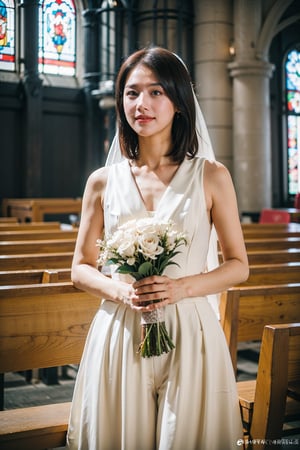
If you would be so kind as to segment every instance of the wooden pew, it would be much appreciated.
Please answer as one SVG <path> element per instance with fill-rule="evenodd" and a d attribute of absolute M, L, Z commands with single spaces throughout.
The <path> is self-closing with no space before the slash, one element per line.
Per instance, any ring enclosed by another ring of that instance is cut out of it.
<path fill-rule="evenodd" d="M 58 282 L 71 281 L 71 268 L 58 268 L 56 269 L 43 269 L 21 270 L 16 270 L 0 271 L 0 286 L 30 284 L 49 283 Z"/>
<path fill-rule="evenodd" d="M 284 284 L 300 282 L 300 262 L 293 262 L 291 263 L 274 264 L 256 265 L 250 265 L 250 272 L 248 280 L 238 285 L 240 286 L 255 286 L 273 284 Z"/>
<path fill-rule="evenodd" d="M 262 286 L 233 287 L 222 293 L 220 299 L 220 320 L 228 345 L 235 372 L 237 368 L 237 353 L 238 343 L 248 341 L 261 341 L 264 326 L 270 324 L 276 324 L 300 322 L 300 281 L 299 283 L 283 284 L 277 284 Z"/>
<path fill-rule="evenodd" d="M 263 439 L 271 441 L 290 435 L 296 435 L 300 433 L 299 423 L 300 417 L 300 323 L 292 323 L 294 324 L 268 325 L 264 328 L 256 380 L 242 381 L 237 383 L 243 420 L 245 428 L 249 434 L 249 440 L 256 440 L 255 449 L 264 449 Z M 298 421 L 296 427 L 291 424 Z"/>
<path fill-rule="evenodd" d="M 67 230 L 57 229 L 43 230 L 39 229 L 39 230 L 27 230 L 23 231 L 0 231 L 0 241 L 21 241 L 42 240 L 46 240 L 55 239 L 53 240 L 62 239 L 76 239 L 77 235 L 77 229 Z"/>
<path fill-rule="evenodd" d="M 80 214 L 82 202 L 81 198 L 23 198 L 19 199 L 15 198 L 5 198 L 2 202 L 3 215 L 16 217 L 21 221 L 31 220 L 32 221 L 43 221 L 45 214 L 64 214 L 73 213 Z"/>
<path fill-rule="evenodd" d="M 279 237 L 298 237 L 300 233 L 300 224 L 295 223 L 283 224 L 259 224 L 255 223 L 249 224 L 242 224 L 242 229 L 245 239 L 250 238 L 268 237 L 272 238 Z"/>
<path fill-rule="evenodd" d="M 74 251 L 76 238 L 72 238 L 70 239 L 56 239 L 42 240 L 20 241 L 0 241 L 0 255 L 21 254 L 26 254 L 51 253 L 61 253 Z"/>
<path fill-rule="evenodd" d="M 280 230 L 273 230 L 267 231 L 253 230 L 247 231 L 243 233 L 244 237 L 245 240 L 249 239 L 268 238 L 274 238 L 291 237 L 295 237 L 299 238 L 300 236 L 300 229 L 296 231 Z"/>
<path fill-rule="evenodd" d="M 19 223 L 0 223 L 0 231 L 17 231 L 32 230 L 30 231 L 37 230 L 46 230 L 57 229 L 57 230 L 61 228 L 61 226 L 60 222 L 54 221 L 50 222 L 41 222 Z"/>
<path fill-rule="evenodd" d="M 255 230 L 261 232 L 265 231 L 267 232 L 271 231 L 272 232 L 281 230 L 288 231 L 299 231 L 300 227 L 300 223 L 297 223 L 291 222 L 287 224 L 271 223 L 243 223 L 241 224 L 243 232 L 246 233 L 249 231 L 251 231 Z"/>
<path fill-rule="evenodd" d="M 283 284 L 299 282 L 300 278 L 300 262 L 290 263 L 250 266 L 250 274 L 248 280 L 238 285 L 239 286 L 251 286 L 271 284 Z M 14 270 L 0 271 L 0 285 L 8 285 L 31 284 L 46 282 L 56 282 L 71 281 L 71 268 L 56 268 L 58 269 L 51 269 Z"/>
<path fill-rule="evenodd" d="M 257 250 L 256 251 L 250 250 L 247 251 L 249 265 L 272 264 L 278 264 L 296 262 L 300 262 L 300 249 L 292 249 L 272 250 Z M 222 255 L 219 251 L 219 260 L 222 264 Z"/>
<path fill-rule="evenodd" d="M 19 270 L 44 269 L 67 268 L 71 267 L 73 256 L 73 250 L 68 252 L 60 253 L 55 252 L 55 253 L 26 254 L 10 255 L 0 255 L 0 271 L 11 270 Z"/>
<path fill-rule="evenodd" d="M 262 251 L 272 249 L 272 250 L 293 249 L 300 249 L 300 237 L 291 237 L 271 238 L 267 238 L 266 237 L 262 238 L 250 239 L 246 238 L 245 243 L 247 251 L 257 251 L 261 250 Z"/>
<path fill-rule="evenodd" d="M 18 221 L 19 220 L 15 217 L 0 217 L 0 223 L 17 223 Z"/>
<path fill-rule="evenodd" d="M 23 371 L 31 368 L 60 366 L 68 364 L 79 364 L 86 337 L 91 321 L 99 307 L 100 299 L 76 289 L 71 283 L 55 283 L 52 284 L 0 287 L 0 373 L 15 371 Z M 64 446 L 68 422 L 70 403 L 62 403 L 53 405 L 45 405 L 14 410 L 0 411 L 0 448 L 4 450 L 39 450 Z"/>

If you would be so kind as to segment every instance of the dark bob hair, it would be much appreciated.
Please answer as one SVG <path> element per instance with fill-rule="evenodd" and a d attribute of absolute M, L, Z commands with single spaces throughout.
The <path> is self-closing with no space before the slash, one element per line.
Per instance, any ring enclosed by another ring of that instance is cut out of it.
<path fill-rule="evenodd" d="M 161 47 L 152 47 L 142 49 L 132 54 L 125 60 L 120 69 L 116 81 L 116 104 L 119 133 L 119 138 L 121 150 L 124 155 L 131 159 L 137 159 L 138 136 L 128 123 L 124 114 L 123 95 L 126 81 L 131 71 L 139 65 L 143 65 L 150 69 L 155 75 L 162 86 L 166 94 L 179 112 L 175 114 L 172 127 L 172 147 L 167 156 L 170 156 L 174 162 L 182 162 L 186 156 L 193 158 L 197 152 L 198 146 L 198 141 L 195 126 L 195 109 L 193 89 L 190 76 L 183 62 L 173 53 Z"/>

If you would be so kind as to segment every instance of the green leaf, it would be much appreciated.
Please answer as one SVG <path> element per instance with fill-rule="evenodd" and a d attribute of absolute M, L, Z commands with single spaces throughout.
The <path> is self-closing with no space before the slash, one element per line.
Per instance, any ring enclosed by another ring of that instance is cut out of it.
<path fill-rule="evenodd" d="M 153 267 L 151 262 L 147 261 L 140 265 L 140 267 L 138 269 L 138 273 L 144 277 L 147 277 L 152 275 L 153 273 Z"/>
<path fill-rule="evenodd" d="M 122 274 L 126 274 L 130 273 L 135 272 L 135 267 L 133 266 L 131 266 L 125 263 L 125 264 L 122 265 L 118 267 L 119 268 L 115 271 Z"/>

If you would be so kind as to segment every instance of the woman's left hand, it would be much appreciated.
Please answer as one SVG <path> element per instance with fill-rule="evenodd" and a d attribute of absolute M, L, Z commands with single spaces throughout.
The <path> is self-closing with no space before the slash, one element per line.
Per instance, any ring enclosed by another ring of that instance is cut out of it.
<path fill-rule="evenodd" d="M 166 276 L 158 276 L 154 275 L 140 280 L 134 283 L 133 286 L 138 299 L 133 301 L 134 306 L 141 311 L 150 311 L 179 301 L 183 296 L 179 285 L 178 280 L 172 279 Z"/>

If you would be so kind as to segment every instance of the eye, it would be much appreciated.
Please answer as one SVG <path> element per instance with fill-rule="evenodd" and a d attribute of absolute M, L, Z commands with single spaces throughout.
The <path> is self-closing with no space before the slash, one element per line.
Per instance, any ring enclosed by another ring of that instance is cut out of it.
<path fill-rule="evenodd" d="M 153 96 L 158 96 L 163 95 L 163 94 L 162 90 L 160 90 L 156 89 L 152 91 L 151 94 Z"/>
<path fill-rule="evenodd" d="M 130 90 L 126 91 L 125 95 L 128 97 L 134 97 L 138 96 L 138 93 L 134 90 Z"/>

